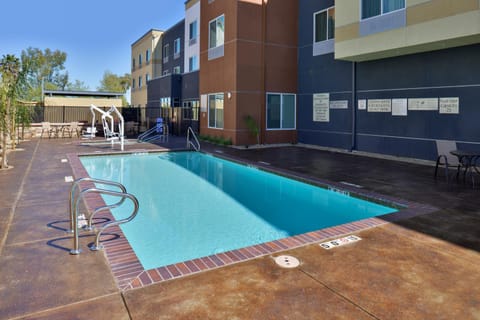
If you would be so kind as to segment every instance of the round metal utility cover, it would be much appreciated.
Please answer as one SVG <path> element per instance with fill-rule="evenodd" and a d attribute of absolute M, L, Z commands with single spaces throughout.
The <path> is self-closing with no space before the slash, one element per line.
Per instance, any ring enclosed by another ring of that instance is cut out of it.
<path fill-rule="evenodd" d="M 300 261 L 296 258 L 292 256 L 282 255 L 275 258 L 275 262 L 281 267 L 286 268 L 295 268 L 299 266 L 300 265 Z"/>

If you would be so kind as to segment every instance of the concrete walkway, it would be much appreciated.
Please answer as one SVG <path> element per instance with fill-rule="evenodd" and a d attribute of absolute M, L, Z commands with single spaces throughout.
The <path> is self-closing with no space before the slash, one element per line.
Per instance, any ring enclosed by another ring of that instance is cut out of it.
<path fill-rule="evenodd" d="M 80 146 L 75 139 L 42 139 L 22 143 L 19 147 L 25 150 L 11 153 L 9 159 L 14 168 L 0 173 L 0 319 L 480 319 L 480 191 L 462 183 L 447 184 L 442 180 L 435 182 L 432 177 L 433 168 L 426 166 L 297 147 L 290 147 L 241 150 L 204 145 L 211 152 L 219 150 L 230 156 L 251 161 L 269 162 L 273 167 L 332 181 L 356 184 L 366 190 L 436 206 L 439 210 L 433 213 L 355 233 L 363 239 L 356 243 L 326 251 L 315 244 L 286 252 L 301 260 L 300 268 L 282 269 L 268 256 L 179 279 L 123 292 L 118 289 L 103 252 L 84 252 L 78 256 L 68 255 L 72 239 L 65 231 L 68 227 L 68 198 L 70 185 L 63 178 L 73 174 L 70 165 L 61 161 L 69 153 L 110 151 L 110 146 Z M 126 145 L 126 150 L 155 149 L 158 145 Z M 169 147 L 183 147 L 185 141 L 173 139 Z M 82 246 L 92 241 L 91 237 L 81 238 Z"/>

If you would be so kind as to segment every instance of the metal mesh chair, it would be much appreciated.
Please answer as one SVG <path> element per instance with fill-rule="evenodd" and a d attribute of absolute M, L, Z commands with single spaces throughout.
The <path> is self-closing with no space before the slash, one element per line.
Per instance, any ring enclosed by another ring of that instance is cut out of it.
<path fill-rule="evenodd" d="M 438 168 L 442 166 L 444 167 L 444 171 L 447 183 L 449 182 L 449 168 L 456 168 L 457 170 L 456 175 L 458 180 L 459 171 L 460 173 L 461 164 L 458 160 L 458 157 L 454 156 L 450 152 L 457 149 L 455 141 L 449 140 L 436 140 L 437 156 L 434 177 L 437 178 L 438 172 Z"/>

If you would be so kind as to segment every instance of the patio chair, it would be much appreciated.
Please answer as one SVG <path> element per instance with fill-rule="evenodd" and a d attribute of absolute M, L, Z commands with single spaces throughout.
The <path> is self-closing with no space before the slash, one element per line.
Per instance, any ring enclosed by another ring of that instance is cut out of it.
<path fill-rule="evenodd" d="M 78 137 L 79 137 L 79 132 L 80 128 L 78 122 L 70 122 L 69 126 L 65 127 L 63 130 L 63 135 L 65 135 L 65 133 L 68 133 L 69 137 L 72 138 L 74 134 Z"/>
<path fill-rule="evenodd" d="M 447 183 L 449 182 L 449 168 L 456 168 L 457 170 L 456 176 L 458 180 L 458 177 L 461 166 L 457 156 L 452 155 L 450 152 L 457 149 L 456 142 L 451 140 L 436 140 L 437 156 L 434 177 L 437 178 L 438 170 L 439 166 L 444 166 L 444 170 Z"/>
<path fill-rule="evenodd" d="M 47 133 L 49 138 L 51 138 L 51 134 L 56 135 L 56 131 L 55 128 L 52 128 L 50 122 L 41 122 L 42 129 L 41 132 L 41 136 L 40 136 L 42 139 L 45 131 Z"/>

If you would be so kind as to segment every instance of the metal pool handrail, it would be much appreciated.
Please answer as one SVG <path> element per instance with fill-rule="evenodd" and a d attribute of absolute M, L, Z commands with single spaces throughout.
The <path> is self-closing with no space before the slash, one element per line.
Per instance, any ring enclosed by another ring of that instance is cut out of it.
<path fill-rule="evenodd" d="M 196 135 L 192 128 L 189 126 L 187 130 L 187 148 L 193 147 L 196 151 L 199 151 L 201 147 L 200 144 L 199 140 L 198 140 Z M 196 143 L 196 145 L 191 141 L 190 136 L 191 135 L 192 135 Z"/>
<path fill-rule="evenodd" d="M 115 186 L 119 188 L 123 193 L 127 193 L 125 186 L 117 182 L 99 179 L 88 177 L 83 177 L 85 178 L 80 178 L 74 181 L 71 188 L 70 195 L 69 212 L 70 210 L 70 230 L 68 230 L 69 233 L 73 233 L 75 228 L 74 227 L 73 220 L 74 212 L 76 211 L 75 192 L 80 185 L 80 183 L 85 181 L 107 185 Z M 114 208 L 119 206 L 123 203 L 125 199 L 123 197 L 119 202 L 114 204 L 96 208 L 92 214 L 92 216 L 99 211 L 110 208 Z M 91 219 L 89 219 L 89 223 L 88 228 L 91 229 Z"/>
<path fill-rule="evenodd" d="M 128 199 L 133 202 L 134 206 L 133 212 L 126 218 L 119 220 L 110 222 L 103 225 L 97 233 L 94 244 L 89 248 L 92 250 L 97 250 L 101 249 L 99 242 L 100 237 L 103 231 L 107 228 L 129 222 L 134 219 L 138 212 L 139 207 L 139 203 L 137 199 L 134 195 L 127 193 L 101 189 L 97 188 L 89 188 L 81 191 L 75 203 L 75 210 L 72 221 L 74 226 L 73 231 L 74 235 L 73 240 L 73 249 L 70 250 L 70 254 L 77 255 L 81 252 L 79 248 L 78 223 L 78 204 L 86 194 L 91 193 L 101 194 L 113 196 L 120 197 L 122 198 L 121 203 L 124 199 Z M 100 210 L 96 210 L 92 213 L 91 218 L 95 217 L 93 216 Z"/>

